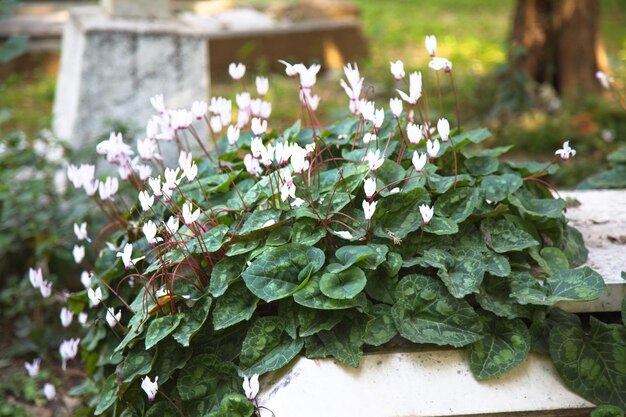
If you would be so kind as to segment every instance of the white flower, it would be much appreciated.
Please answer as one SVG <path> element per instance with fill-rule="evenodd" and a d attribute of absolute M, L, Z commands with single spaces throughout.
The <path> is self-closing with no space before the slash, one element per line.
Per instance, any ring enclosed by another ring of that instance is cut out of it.
<path fill-rule="evenodd" d="M 244 158 L 244 164 L 248 173 L 253 176 L 257 176 L 261 174 L 262 170 L 259 163 L 259 160 L 256 158 L 251 154 L 246 154 Z"/>
<path fill-rule="evenodd" d="M 95 172 L 95 165 L 85 164 L 81 164 L 79 168 L 71 164 L 67 167 L 67 175 L 68 179 L 72 182 L 73 186 L 77 189 L 94 180 Z"/>
<path fill-rule="evenodd" d="M 400 79 L 404 78 L 405 74 L 404 65 L 402 61 L 398 60 L 394 62 L 390 62 L 390 70 L 396 80 L 400 80 Z"/>
<path fill-rule="evenodd" d="M 257 136 L 259 136 L 264 133 L 267 129 L 267 120 L 262 120 L 259 118 L 254 117 L 256 118 L 252 118 L 251 123 L 251 129 L 253 133 Z"/>
<path fill-rule="evenodd" d="M 107 308 L 106 319 L 107 324 L 111 327 L 115 327 L 118 322 L 120 321 L 121 317 L 121 310 L 116 313 L 114 308 L 110 307 L 112 308 Z"/>
<path fill-rule="evenodd" d="M 410 74 L 409 95 L 400 90 L 396 90 L 400 94 L 401 98 L 411 104 L 415 104 L 421 96 L 422 90 L 422 79 L 421 72 L 414 72 Z"/>
<path fill-rule="evenodd" d="M 560 156 L 562 160 L 566 160 L 576 155 L 576 151 L 572 148 L 569 145 L 569 141 L 564 141 L 562 149 L 558 149 L 555 153 L 555 155 L 559 155 Z"/>
<path fill-rule="evenodd" d="M 190 202 L 185 202 L 183 205 L 182 212 L 183 220 L 186 225 L 190 225 L 198 220 L 200 215 L 200 210 L 199 208 L 192 212 L 193 207 Z"/>
<path fill-rule="evenodd" d="M 68 308 L 64 307 L 63 307 L 60 313 L 60 319 L 63 327 L 69 327 L 73 319 L 73 314 Z"/>
<path fill-rule="evenodd" d="M 87 234 L 87 224 L 88 223 L 84 222 L 79 225 L 75 223 L 74 224 L 73 226 L 75 235 L 79 241 L 85 240 L 90 241 Z"/>
<path fill-rule="evenodd" d="M 104 182 L 100 182 L 98 189 L 100 197 L 103 201 L 111 199 L 117 192 L 119 188 L 119 183 L 117 178 L 112 178 L 108 176 Z"/>
<path fill-rule="evenodd" d="M 152 245 L 160 241 L 162 241 L 162 238 L 157 238 L 156 235 L 157 231 L 157 227 L 155 223 L 151 220 L 149 220 L 143 225 L 142 230 L 149 244 Z"/>
<path fill-rule="evenodd" d="M 364 144 L 366 144 L 373 141 L 375 142 L 377 138 L 376 134 L 370 133 L 372 132 L 366 132 L 362 140 Z"/>
<path fill-rule="evenodd" d="M 84 312 L 81 312 L 80 314 L 79 312 L 78 319 L 79 322 L 84 328 L 86 324 L 88 319 L 88 314 Z"/>
<path fill-rule="evenodd" d="M 171 127 L 173 127 L 175 131 L 178 130 L 183 130 L 188 128 L 191 124 L 193 120 L 193 114 L 185 109 L 177 109 L 170 112 L 171 118 Z"/>
<path fill-rule="evenodd" d="M 316 83 L 316 75 L 322 67 L 318 64 L 312 64 L 308 69 L 303 65 L 297 66 L 297 68 L 302 88 L 309 89 Z"/>
<path fill-rule="evenodd" d="M 297 208 L 298 207 L 302 206 L 305 202 L 306 201 L 298 197 L 291 202 L 291 205 Z"/>
<path fill-rule="evenodd" d="M 410 122 L 407 126 L 407 136 L 410 143 L 417 146 L 423 137 L 423 132 L 421 126 Z"/>
<path fill-rule="evenodd" d="M 141 387 L 147 395 L 149 400 L 150 401 L 154 401 L 156 394 L 158 391 L 158 376 L 155 377 L 154 381 L 153 381 L 148 377 L 150 376 L 145 376 L 143 380 L 142 379 Z"/>
<path fill-rule="evenodd" d="M 227 130 L 227 135 L 228 143 L 231 147 L 236 145 L 240 135 L 240 128 L 236 126 L 230 124 Z"/>
<path fill-rule="evenodd" d="M 60 346 L 59 351 L 60 355 L 62 359 L 62 368 L 65 372 L 66 367 L 66 363 L 68 359 L 73 359 L 77 354 L 78 350 L 78 346 L 80 342 L 80 338 L 74 338 L 76 339 L 64 340 Z"/>
<path fill-rule="evenodd" d="M 204 117 L 207 112 L 208 108 L 208 104 L 204 101 L 194 101 L 192 104 L 191 108 L 191 112 L 193 116 L 194 117 L 198 120 L 200 120 Z"/>
<path fill-rule="evenodd" d="M 259 374 L 255 374 L 249 379 L 244 376 L 243 385 L 244 392 L 248 400 L 253 402 L 258 393 L 260 388 L 258 378 L 259 380 Z"/>
<path fill-rule="evenodd" d="M 160 176 L 159 176 L 155 178 L 149 178 L 148 181 L 149 185 L 152 189 L 154 194 L 154 196 L 158 197 L 162 195 L 161 182 Z"/>
<path fill-rule="evenodd" d="M 376 190 L 376 180 L 372 178 L 366 178 L 364 182 L 364 189 L 367 199 L 371 199 L 374 194 L 375 194 Z"/>
<path fill-rule="evenodd" d="M 433 57 L 429 63 L 430 64 L 428 64 L 430 68 L 436 71 L 443 70 L 446 72 L 450 72 L 452 68 L 452 64 L 448 59 L 440 57 Z"/>
<path fill-rule="evenodd" d="M 414 151 L 412 158 L 412 162 L 414 167 L 417 172 L 421 171 L 425 165 L 427 161 L 427 157 L 426 153 L 418 154 L 418 152 Z"/>
<path fill-rule="evenodd" d="M 251 101 L 251 96 L 249 92 L 243 92 L 241 93 L 236 95 L 236 102 L 238 107 L 243 110 L 247 109 L 250 105 Z"/>
<path fill-rule="evenodd" d="M 242 63 L 234 64 L 236 63 L 230 63 L 228 71 L 229 71 L 229 75 L 235 80 L 240 80 L 244 76 L 246 69 L 245 65 Z"/>
<path fill-rule="evenodd" d="M 256 85 L 257 91 L 260 96 L 264 96 L 267 92 L 269 88 L 269 82 L 268 78 L 264 77 L 261 77 L 257 76 L 256 79 Z"/>
<path fill-rule="evenodd" d="M 384 120 L 384 110 L 385 109 L 381 108 L 376 110 L 373 122 L 376 129 L 378 129 L 381 127 Z"/>
<path fill-rule="evenodd" d="M 277 142 L 275 148 L 275 158 L 278 165 L 282 165 L 286 163 L 289 159 L 291 155 L 292 149 L 289 143 L 285 142 Z"/>
<path fill-rule="evenodd" d="M 383 156 L 379 158 L 380 151 L 378 149 L 374 152 L 375 151 L 369 151 L 366 157 L 367 160 L 371 171 L 376 171 L 383 163 L 385 159 L 384 156 Z"/>
<path fill-rule="evenodd" d="M 261 149 L 260 160 L 260 162 L 268 168 L 272 165 L 274 157 L 275 149 L 270 143 L 267 147 L 263 146 Z"/>
<path fill-rule="evenodd" d="M 56 395 L 56 390 L 54 385 L 50 383 L 45 383 L 43 389 L 43 393 L 45 397 L 48 401 L 50 401 L 54 399 Z"/>
<path fill-rule="evenodd" d="M 179 227 L 179 221 L 177 217 L 173 216 L 171 217 L 170 217 L 166 223 L 166 226 L 168 230 L 172 235 L 176 233 L 178 231 Z"/>
<path fill-rule="evenodd" d="M 84 182 L 83 187 L 87 196 L 92 197 L 98 191 L 100 182 L 98 181 L 100 180 L 92 180 L 94 181 Z"/>
<path fill-rule="evenodd" d="M 81 278 L 80 279 L 83 286 L 87 289 L 91 287 L 91 277 L 92 277 L 91 273 L 87 271 L 83 271 L 81 274 Z"/>
<path fill-rule="evenodd" d="M 609 89 L 612 82 L 614 81 L 612 77 L 601 71 L 597 71 L 595 74 L 596 77 L 604 89 Z"/>
<path fill-rule="evenodd" d="M 293 180 L 290 171 L 286 167 L 281 173 L 282 181 L 283 179 L 283 184 L 280 189 L 281 197 L 281 201 L 286 201 L 288 197 L 295 198 L 295 194 L 296 188 L 294 184 L 293 185 Z"/>
<path fill-rule="evenodd" d="M 373 202 L 371 203 L 365 200 L 363 200 L 362 205 L 364 211 L 364 215 L 365 219 L 369 221 L 372 217 L 374 213 L 376 208 L 377 202 Z"/>
<path fill-rule="evenodd" d="M 31 284 L 35 289 L 40 288 L 43 281 L 43 276 L 41 268 L 36 269 L 30 268 L 29 271 L 29 279 Z"/>
<path fill-rule="evenodd" d="M 157 94 L 150 98 L 150 102 L 156 111 L 160 113 L 164 113 L 166 109 L 165 110 L 164 99 L 163 94 Z"/>
<path fill-rule="evenodd" d="M 429 224 L 429 223 L 433 216 L 434 210 L 434 205 L 433 207 L 429 207 L 428 205 L 423 204 L 419 206 L 420 213 L 423 219 L 424 224 Z"/>
<path fill-rule="evenodd" d="M 427 140 L 427 151 L 428 155 L 432 158 L 435 158 L 439 152 L 440 148 L 440 144 L 438 140 L 436 139 L 435 138 L 432 142 L 429 138 L 429 140 Z"/>
<path fill-rule="evenodd" d="M 431 58 L 432 57 L 436 56 L 437 42 L 435 35 L 427 35 L 425 39 L 425 46 Z"/>
<path fill-rule="evenodd" d="M 43 298 L 47 298 L 51 295 L 52 289 L 52 283 L 48 281 L 44 280 L 39 288 L 41 294 Z"/>
<path fill-rule="evenodd" d="M 353 237 L 353 235 L 348 231 L 338 231 L 334 233 L 345 240 L 351 240 Z"/>
<path fill-rule="evenodd" d="M 145 256 L 139 257 L 140 258 L 131 259 L 132 255 L 133 246 L 131 243 L 127 243 L 124 248 L 122 252 L 118 252 L 116 253 L 116 257 L 118 257 L 122 258 L 122 261 L 126 269 L 129 269 L 131 265 L 133 265 L 137 262 L 145 258 Z"/>
<path fill-rule="evenodd" d="M 441 138 L 442 142 L 447 142 L 449 138 L 450 128 L 450 126 L 448 120 L 444 118 L 440 118 L 438 121 L 437 126 L 437 131 L 438 131 Z"/>
<path fill-rule="evenodd" d="M 80 264 L 84 258 L 85 256 L 85 247 L 76 245 L 73 247 L 72 254 L 74 259 L 76 263 L 76 264 Z"/>
<path fill-rule="evenodd" d="M 276 222 L 276 220 L 272 219 L 268 219 L 261 227 L 261 229 L 263 229 L 271 226 L 275 224 Z"/>
<path fill-rule="evenodd" d="M 143 211 L 145 212 L 149 210 L 152 206 L 154 202 L 154 195 L 150 196 L 147 191 L 140 191 L 138 195 L 139 200 Z"/>
<path fill-rule="evenodd" d="M 187 153 L 181 150 L 179 157 L 179 166 L 183 170 L 183 174 L 191 184 L 197 175 L 198 171 L 197 165 L 193 161 L 191 152 Z"/>
<path fill-rule="evenodd" d="M 390 108 L 392 112 L 394 115 L 394 117 L 399 118 L 402 112 L 403 107 L 402 102 L 403 101 L 397 98 L 391 98 L 390 101 Z"/>
<path fill-rule="evenodd" d="M 92 288 L 88 288 L 87 293 L 89 299 L 92 307 L 96 307 L 102 300 L 103 295 L 102 294 L 102 289 L 99 287 L 94 290 Z"/>
<path fill-rule="evenodd" d="M 311 163 L 306 159 L 308 153 L 306 149 L 299 146 L 300 145 L 295 144 L 291 148 L 290 157 L 290 161 L 293 168 L 295 174 L 300 174 L 308 169 Z"/>
<path fill-rule="evenodd" d="M 221 118 L 218 114 L 218 116 L 214 116 L 209 119 L 209 124 L 212 132 L 217 134 L 217 133 L 221 132 L 221 131 L 223 127 Z"/>
<path fill-rule="evenodd" d="M 176 188 L 176 187 L 180 182 L 183 178 L 178 178 L 178 174 L 180 173 L 180 168 L 178 167 L 174 170 L 175 169 L 166 168 L 164 172 L 165 181 L 162 186 L 162 192 L 165 192 L 166 190 L 171 191 Z M 156 191 L 155 194 L 156 196 Z"/>
<path fill-rule="evenodd" d="M 34 359 L 32 363 L 24 362 L 24 366 L 30 378 L 37 376 L 38 372 L 39 373 L 41 361 L 40 357 L 36 359 Z"/>
<path fill-rule="evenodd" d="M 261 138 L 257 136 L 251 140 L 250 149 L 253 157 L 255 158 L 259 158 L 265 149 Z"/>
<path fill-rule="evenodd" d="M 302 66 L 302 64 L 297 64 L 293 65 L 283 60 L 279 60 L 277 61 L 285 65 L 285 73 L 290 77 L 294 77 L 298 75 L 298 66 Z"/>
<path fill-rule="evenodd" d="M 142 160 L 146 161 L 154 159 L 158 159 L 158 160 L 162 159 L 161 155 L 158 152 L 157 142 L 152 138 L 149 137 L 145 139 L 137 141 L 137 150 L 139 155 Z"/>

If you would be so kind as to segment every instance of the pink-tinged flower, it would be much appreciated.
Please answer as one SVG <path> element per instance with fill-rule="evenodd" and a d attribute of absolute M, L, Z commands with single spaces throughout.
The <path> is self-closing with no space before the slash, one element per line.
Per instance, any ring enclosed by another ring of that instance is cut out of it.
<path fill-rule="evenodd" d="M 443 70 L 447 73 L 448 72 L 450 72 L 452 68 L 452 64 L 448 59 L 440 57 L 435 57 L 433 58 L 432 58 L 428 65 L 432 69 L 436 71 Z"/>
<path fill-rule="evenodd" d="M 36 289 L 40 288 L 43 281 L 43 277 L 42 270 L 41 268 L 36 269 L 30 268 L 29 271 L 29 279 L 32 286 Z"/>
<path fill-rule="evenodd" d="M 238 140 L 240 135 L 240 128 L 236 126 L 232 125 L 230 125 L 227 130 L 227 134 L 228 144 L 231 146 L 236 146 Z"/>
<path fill-rule="evenodd" d="M 303 104 L 312 111 L 316 111 L 319 105 L 320 97 L 316 94 L 312 95 L 310 89 L 302 89 L 300 92 L 300 99 Z"/>
<path fill-rule="evenodd" d="M 197 175 L 198 170 L 197 165 L 193 162 L 193 158 L 191 152 L 187 153 L 181 150 L 179 157 L 179 165 L 183 172 L 183 176 L 187 177 L 187 178 L 190 183 L 194 180 Z"/>
<path fill-rule="evenodd" d="M 412 72 L 409 77 L 410 84 L 409 85 L 409 95 L 400 90 L 396 90 L 400 95 L 402 99 L 410 104 L 416 104 L 417 100 L 421 97 L 422 89 L 422 79 L 421 72 Z"/>
<path fill-rule="evenodd" d="M 440 118 L 438 121 L 437 126 L 437 131 L 438 131 L 441 138 L 442 142 L 447 142 L 449 138 L 450 128 L 450 126 L 448 120 L 444 118 Z"/>
<path fill-rule="evenodd" d="M 252 118 L 251 125 L 251 129 L 253 133 L 257 136 L 264 134 L 267 129 L 267 120 L 262 120 L 259 118 L 254 117 L 256 118 Z"/>
<path fill-rule="evenodd" d="M 251 97 L 250 93 L 246 92 L 242 92 L 242 93 L 236 95 L 236 101 L 237 105 L 240 109 L 244 110 L 249 108 L 251 103 Z"/>
<path fill-rule="evenodd" d="M 425 165 L 427 161 L 427 157 L 426 153 L 418 154 L 418 152 L 414 151 L 412 158 L 412 162 L 414 167 L 417 172 L 421 171 Z"/>
<path fill-rule="evenodd" d="M 117 178 L 112 178 L 108 176 L 104 182 L 100 182 L 98 189 L 100 198 L 104 201 L 107 200 L 113 200 L 113 197 L 117 192 L 119 188 L 119 183 Z"/>
<path fill-rule="evenodd" d="M 353 68 L 351 64 L 347 64 L 344 68 L 344 72 L 348 80 L 348 84 L 342 79 L 340 80 L 340 84 L 344 89 L 350 100 L 358 100 L 359 98 L 364 80 L 360 75 L 358 67 L 355 63 Z"/>
<path fill-rule="evenodd" d="M 156 111 L 160 113 L 164 113 L 166 110 L 164 103 L 164 99 L 163 94 L 159 94 L 155 95 L 150 98 L 150 102 L 153 107 Z"/>
<path fill-rule="evenodd" d="M 92 307 L 96 307 L 101 302 L 103 297 L 102 291 L 103 290 L 99 287 L 94 290 L 92 288 L 88 288 L 87 293 L 89 299 Z"/>
<path fill-rule="evenodd" d="M 200 215 L 200 210 L 199 208 L 192 212 L 193 207 L 190 202 L 185 202 L 183 205 L 182 210 L 182 214 L 184 222 L 186 225 L 190 225 L 198 220 Z"/>
<path fill-rule="evenodd" d="M 307 158 L 308 151 L 304 148 L 301 148 L 299 145 L 295 144 L 291 147 L 290 157 L 290 161 L 293 168 L 295 174 L 300 174 L 309 169 L 310 163 Z"/>
<path fill-rule="evenodd" d="M 256 86 L 259 96 L 264 96 L 267 94 L 269 87 L 269 81 L 267 77 L 263 77 L 257 76 L 256 79 Z"/>
<path fill-rule="evenodd" d="M 43 298 L 47 298 L 51 295 L 52 289 L 52 283 L 49 281 L 44 280 L 39 288 L 41 294 Z"/>
<path fill-rule="evenodd" d="M 293 182 L 290 172 L 286 169 L 282 172 L 283 184 L 280 189 L 280 193 L 281 201 L 286 201 L 289 197 L 293 199 L 295 196 L 296 188 Z"/>
<path fill-rule="evenodd" d="M 394 62 L 390 62 L 390 70 L 395 79 L 395 80 L 399 80 L 405 77 L 404 63 L 400 60 L 398 60 Z"/>
<path fill-rule="evenodd" d="M 189 111 L 185 109 L 178 109 L 170 112 L 171 118 L 171 125 L 175 131 L 180 130 L 184 130 L 188 128 L 192 123 L 194 115 Z"/>
<path fill-rule="evenodd" d="M 179 221 L 177 217 L 173 216 L 171 216 L 166 223 L 166 226 L 170 234 L 174 234 L 178 231 L 179 227 Z"/>
<path fill-rule="evenodd" d="M 421 126 L 410 122 L 407 126 L 407 136 L 410 143 L 414 145 L 418 145 L 420 141 L 421 141 L 423 137 L 423 133 L 422 128 Z"/>
<path fill-rule="evenodd" d="M 197 120 L 202 120 L 205 115 L 206 115 L 208 108 L 208 104 L 204 101 L 194 101 L 192 104 L 191 109 L 191 113 L 193 117 Z"/>
<path fill-rule="evenodd" d="M 376 208 L 377 202 L 371 202 L 371 203 L 365 200 L 363 200 L 362 205 L 364 212 L 364 214 L 365 220 L 369 221 L 372 217 L 374 213 Z"/>
<path fill-rule="evenodd" d="M 159 175 L 158 177 L 154 178 L 152 178 L 152 177 L 148 179 L 148 183 L 151 188 L 153 192 L 154 196 L 158 197 L 162 195 L 161 180 Z"/>
<path fill-rule="evenodd" d="M 48 401 L 50 401 L 54 399 L 56 395 L 56 390 L 54 385 L 50 383 L 45 383 L 43 389 L 43 393 L 45 397 Z"/>
<path fill-rule="evenodd" d="M 159 132 L 159 131 L 161 120 L 158 116 L 153 116 L 148 122 L 146 126 L 146 138 L 149 139 L 154 140 L 156 139 Z"/>
<path fill-rule="evenodd" d="M 64 307 L 63 307 L 60 313 L 60 320 L 61 322 L 63 327 L 68 327 L 71 325 L 73 318 L 73 314 L 68 308 Z"/>
<path fill-rule="evenodd" d="M 566 160 L 576 155 L 576 151 L 572 148 L 569 145 L 569 141 L 564 141 L 562 149 L 558 149 L 555 153 L 555 155 L 559 155 L 560 156 L 562 160 Z"/>
<path fill-rule="evenodd" d="M 156 237 L 157 231 L 157 227 L 155 223 L 151 220 L 149 220 L 143 225 L 142 230 L 149 244 L 152 245 L 159 242 L 160 241 L 162 241 L 162 238 L 158 238 Z"/>
<path fill-rule="evenodd" d="M 83 185 L 84 190 L 87 196 L 91 197 L 95 195 L 99 188 L 99 184 L 100 184 L 99 180 L 91 180 L 93 181 L 85 182 Z"/>
<path fill-rule="evenodd" d="M 120 310 L 116 313 L 114 308 L 110 307 L 112 308 L 107 308 L 106 316 L 105 318 L 108 325 L 113 328 L 120 321 L 121 317 L 121 310 Z"/>
<path fill-rule="evenodd" d="M 76 245 L 73 247 L 72 254 L 74 259 L 76 263 L 76 264 L 80 264 L 84 258 L 85 256 L 85 247 L 83 246 Z"/>
<path fill-rule="evenodd" d="M 432 158 L 436 158 L 439 152 L 440 148 L 440 144 L 438 140 L 436 139 L 432 140 L 431 142 L 430 138 L 428 141 L 427 139 L 427 152 L 431 159 Z"/>
<path fill-rule="evenodd" d="M 117 252 L 115 256 L 121 258 L 124 265 L 127 270 L 137 262 L 145 258 L 144 256 L 137 258 L 131 259 L 132 257 L 133 246 L 131 243 L 127 243 L 124 248 L 122 252 Z"/>
<path fill-rule="evenodd" d="M 74 224 L 73 226 L 74 232 L 76 236 L 79 241 L 85 240 L 89 242 L 90 240 L 87 234 L 87 224 L 88 223 L 84 222 L 79 225 L 75 223 Z"/>
<path fill-rule="evenodd" d="M 93 181 L 95 174 L 95 165 L 85 164 L 81 164 L 79 168 L 71 164 L 67 167 L 67 174 L 68 178 L 73 185 L 77 189 L 83 187 L 87 183 Z"/>
<path fill-rule="evenodd" d="M 249 380 L 248 377 L 244 377 L 243 384 L 244 393 L 249 401 L 253 402 L 255 398 L 258 394 L 260 388 L 259 381 L 259 374 L 254 374 Z"/>
<path fill-rule="evenodd" d="M 300 79 L 300 83 L 302 88 L 309 89 L 316 83 L 316 76 L 322 67 L 318 64 L 312 64 L 308 69 L 303 65 L 297 67 Z"/>
<path fill-rule="evenodd" d="M 275 149 L 270 143 L 267 147 L 263 146 L 261 149 L 261 152 L 259 160 L 266 168 L 268 168 L 272 165 L 274 158 Z"/>
<path fill-rule="evenodd" d="M 419 206 L 420 213 L 423 219 L 424 224 L 429 224 L 430 220 L 432 219 L 434 212 L 434 205 L 433 207 L 429 207 L 428 205 L 423 204 Z"/>
<path fill-rule="evenodd" d="M 24 366 L 30 378 L 31 377 L 32 378 L 38 375 L 40 369 L 41 359 L 37 358 L 38 359 L 34 359 L 32 363 L 26 362 L 25 361 Z"/>
<path fill-rule="evenodd" d="M 253 176 L 257 176 L 261 174 L 262 173 L 262 169 L 257 158 L 253 157 L 253 155 L 251 154 L 246 154 L 244 158 L 244 164 L 248 173 Z"/>
<path fill-rule="evenodd" d="M 142 160 L 147 161 L 154 159 L 158 160 L 162 159 L 161 155 L 159 154 L 156 140 L 152 138 L 147 138 L 144 140 L 138 140 L 137 145 L 137 150 L 139 155 Z"/>
<path fill-rule="evenodd" d="M 259 116 L 264 119 L 268 119 L 270 117 L 272 110 L 272 106 L 270 102 L 266 101 L 261 101 L 259 111 Z"/>
<path fill-rule="evenodd" d="M 597 71 L 595 74 L 596 77 L 604 89 L 609 89 L 611 84 L 614 80 L 612 77 L 601 71 Z"/>
<path fill-rule="evenodd" d="M 297 64 L 293 65 L 283 60 L 279 60 L 277 61 L 285 65 L 285 71 L 286 75 L 290 77 L 294 77 L 298 75 L 298 65 L 303 65 L 301 64 Z"/>
<path fill-rule="evenodd" d="M 131 146 L 123 142 L 123 137 L 121 133 L 112 132 L 110 135 L 108 140 L 105 140 L 97 144 L 96 151 L 99 155 L 105 155 L 108 162 L 111 163 L 120 164 L 128 159 L 133 153 Z"/>
<path fill-rule="evenodd" d="M 376 171 L 384 162 L 385 158 L 384 156 L 380 157 L 379 158 L 380 152 L 378 149 L 374 152 L 375 151 L 369 151 L 366 157 L 369 167 L 372 172 Z"/>
<path fill-rule="evenodd" d="M 426 49 L 431 57 L 435 57 L 436 53 L 437 45 L 437 41 L 435 35 L 427 35 L 425 39 L 425 45 Z"/>
<path fill-rule="evenodd" d="M 146 191 L 140 191 L 138 195 L 139 201 L 143 211 L 145 212 L 149 210 L 152 206 L 154 202 L 154 195 L 150 196 L 148 192 Z"/>
<path fill-rule="evenodd" d="M 83 271 L 81 274 L 81 279 L 80 277 L 81 283 L 86 289 L 87 289 L 91 287 L 92 279 L 92 273 L 91 273 L 87 271 Z"/>
<path fill-rule="evenodd" d="M 402 100 L 401 100 L 397 98 L 391 98 L 390 101 L 390 108 L 395 118 L 399 118 L 401 114 L 403 109 Z"/>
<path fill-rule="evenodd" d="M 144 391 L 151 402 L 154 401 L 155 398 L 158 391 L 158 376 L 155 377 L 154 381 L 153 381 L 148 377 L 150 376 L 145 376 L 143 380 L 142 379 L 141 387 Z"/>
<path fill-rule="evenodd" d="M 64 340 L 60 346 L 59 351 L 60 355 L 62 359 L 62 368 L 65 372 L 66 366 L 67 361 L 76 357 L 78 350 L 78 346 L 80 342 L 80 338 L 76 338 L 74 339 Z"/>
<path fill-rule="evenodd" d="M 183 178 L 177 178 L 180 172 L 180 168 L 178 167 L 174 170 L 175 169 L 166 168 L 164 172 L 165 181 L 162 186 L 162 191 L 165 192 L 165 190 L 171 191 L 175 189 L 182 179 Z M 155 194 L 156 196 L 156 191 Z"/>
<path fill-rule="evenodd" d="M 376 180 L 372 178 L 366 178 L 364 182 L 364 191 L 366 196 L 368 200 L 371 200 L 376 191 Z"/>
<path fill-rule="evenodd" d="M 231 77 L 232 79 L 236 81 L 242 79 L 245 74 L 246 68 L 244 64 L 242 63 L 234 64 L 236 63 L 230 63 L 228 70 Z"/>

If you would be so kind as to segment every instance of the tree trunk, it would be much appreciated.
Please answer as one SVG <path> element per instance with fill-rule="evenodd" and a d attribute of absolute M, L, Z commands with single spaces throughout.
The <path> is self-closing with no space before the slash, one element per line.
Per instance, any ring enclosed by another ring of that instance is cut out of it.
<path fill-rule="evenodd" d="M 540 84 L 549 83 L 563 97 L 570 100 L 577 100 L 590 93 L 599 91 L 599 84 L 595 77 L 595 72 L 599 70 L 606 71 L 606 54 L 603 47 L 599 31 L 599 0 L 518 0 L 514 17 L 512 34 L 513 46 L 511 57 L 513 65 L 523 70 L 529 78 Z"/>

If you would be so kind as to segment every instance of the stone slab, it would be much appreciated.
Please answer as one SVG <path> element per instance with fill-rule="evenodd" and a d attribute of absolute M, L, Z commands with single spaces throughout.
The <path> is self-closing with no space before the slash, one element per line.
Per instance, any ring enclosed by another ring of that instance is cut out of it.
<path fill-rule="evenodd" d="M 268 408 L 276 416 L 323 417 L 389 417 L 452 416 L 519 412 L 529 416 L 533 412 L 551 410 L 578 410 L 593 407 L 591 403 L 564 387 L 549 359 L 540 355 L 530 354 L 524 363 L 498 378 L 486 381 L 476 381 L 469 368 L 465 350 L 431 350 L 416 352 L 373 354 L 365 355 L 358 369 L 347 367 L 331 359 L 313 359 L 299 358 L 286 372 L 269 374 L 261 379 L 261 393 L 257 398 L 260 405 Z M 265 417 L 273 415 L 266 410 L 261 414 Z"/>
<path fill-rule="evenodd" d="M 100 3 L 106 13 L 113 17 L 146 19 L 159 18 L 169 18 L 172 14 L 172 6 L 170 0 L 101 0 Z"/>
<path fill-rule="evenodd" d="M 571 302 L 557 304 L 566 311 L 576 312 L 620 311 L 622 299 L 626 296 L 626 280 L 622 278 L 622 274 L 626 275 L 626 190 L 586 190 L 584 191 L 568 191 L 560 192 L 561 197 L 574 199 L 578 201 L 580 205 L 568 207 L 566 214 L 569 224 L 577 228 L 582 234 L 589 252 L 588 260 L 585 265 L 591 267 L 603 276 L 608 288 L 607 293 L 598 299 L 590 302 L 575 303 Z"/>

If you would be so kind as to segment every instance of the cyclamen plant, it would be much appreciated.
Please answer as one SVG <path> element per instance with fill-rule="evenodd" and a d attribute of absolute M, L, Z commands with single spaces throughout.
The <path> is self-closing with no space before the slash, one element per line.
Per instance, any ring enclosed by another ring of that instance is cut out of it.
<path fill-rule="evenodd" d="M 222 97 L 192 104 L 192 111 L 167 109 L 160 94 L 151 100 L 157 114 L 147 123 L 146 138 L 137 143 L 137 153 L 115 132 L 96 148 L 118 171 L 118 177 L 96 178 L 94 165 L 69 166 L 68 176 L 76 188 L 83 188 L 112 224 L 90 238 L 87 225 L 77 223 L 75 261 L 86 268 L 81 280 L 86 290 L 67 296 L 67 311 L 77 315 L 86 332 L 79 341 L 89 380 L 71 392 L 90 397 L 96 414 L 124 415 L 245 416 L 262 413 L 255 399 L 259 388 L 258 376 L 282 368 L 300 353 L 310 358 L 331 357 L 356 368 L 365 349 L 402 338 L 410 342 L 467 347 L 471 369 L 478 379 L 494 378 L 521 363 L 532 348 L 557 357 L 569 347 L 567 339 L 551 337 L 545 329 L 559 330 L 566 314 L 550 307 L 561 300 L 582 301 L 595 299 L 606 289 L 602 278 L 588 267 L 578 268 L 587 256 L 580 233 L 566 224 L 564 199 L 554 198 L 543 176 L 555 172 L 557 161 L 575 155 L 567 141 L 549 165 L 498 160 L 510 147 L 483 149 L 475 146 L 491 136 L 485 128 L 462 132 L 457 111 L 454 129 L 444 115 L 428 107 L 419 71 L 410 73 L 406 84 L 402 61 L 390 64 L 402 100 L 393 98 L 388 112 L 363 96 L 364 79 L 356 65 L 347 65 L 341 85 L 348 96 L 351 116 L 327 128 L 320 126 L 315 113 L 320 99 L 313 91 L 320 65 L 285 64 L 287 76 L 298 78 L 303 119 L 281 133 L 270 129 L 271 104 L 262 98 L 268 90 L 267 79 L 257 79 L 258 99 L 246 91 L 236 95 L 237 117 L 233 123 L 231 101 Z M 436 56 L 436 39 L 427 40 L 433 70 L 452 80 L 452 63 Z M 160 149 L 176 145 L 179 155 L 177 167 L 166 168 Z M 64 343 L 61 353 L 64 363 L 76 355 L 77 338 Z M 246 66 L 234 64 L 228 69 L 235 80 L 243 79 Z M 197 123 L 207 123 L 211 141 L 200 136 Z M 41 287 L 44 279 L 36 272 L 30 277 Z"/>

